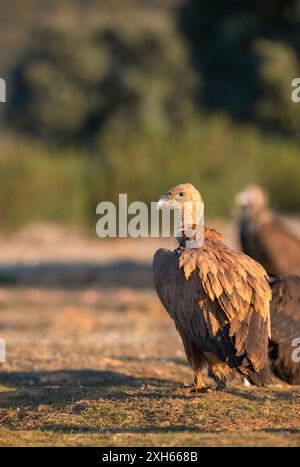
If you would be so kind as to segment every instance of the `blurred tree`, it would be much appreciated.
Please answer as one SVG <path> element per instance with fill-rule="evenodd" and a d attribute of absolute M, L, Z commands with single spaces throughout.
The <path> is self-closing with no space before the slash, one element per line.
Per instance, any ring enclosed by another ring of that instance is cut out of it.
<path fill-rule="evenodd" d="M 13 94 L 7 106 L 9 123 L 19 129 L 52 141 L 91 141 L 103 128 L 167 127 L 184 121 L 198 102 L 198 110 L 221 110 L 239 121 L 251 121 L 262 126 L 297 134 L 300 121 L 300 108 L 291 99 L 291 80 L 300 74 L 300 0 L 275 0 L 271 2 L 256 0 L 210 2 L 206 0 L 169 0 L 174 7 L 178 2 L 177 22 L 185 37 L 176 29 L 170 7 L 157 6 L 147 10 L 147 22 L 113 20 L 104 14 L 101 26 L 89 25 L 81 30 L 76 23 L 52 21 L 34 31 L 24 50 L 20 54 L 12 74 Z M 84 8 L 80 2 L 75 7 L 82 16 L 87 9 L 90 14 L 101 6 L 107 12 L 103 5 L 96 0 Z M 157 27 L 150 13 L 164 11 L 163 24 Z M 132 14 L 143 11 L 142 4 L 129 0 Z M 124 2 L 115 1 L 115 5 L 120 9 Z M 193 73 L 191 59 L 200 79 Z M 63 3 L 57 0 L 57 7 Z"/>
<path fill-rule="evenodd" d="M 262 121 L 266 121 L 275 127 L 279 127 L 287 133 L 295 134 L 299 132 L 300 114 L 300 105 L 297 105 L 291 98 L 292 87 L 291 86 L 291 80 L 295 77 L 300 77 L 300 64 L 298 59 L 296 50 L 288 44 L 282 43 L 274 43 L 269 40 L 263 39 L 256 44 L 256 50 L 258 55 L 261 59 L 261 65 L 259 69 L 259 77 L 261 81 L 264 92 L 261 98 L 257 103 L 256 109 L 258 118 Z"/>
<path fill-rule="evenodd" d="M 266 126 L 270 125 L 279 129 L 297 132 L 300 124 L 300 112 L 291 100 L 291 80 L 300 74 L 299 62 L 300 54 L 300 0 L 275 0 L 271 2 L 264 2 L 257 0 L 211 2 L 206 0 L 186 0 L 179 10 L 179 26 L 190 41 L 192 48 L 193 63 L 201 76 L 201 88 L 198 96 L 201 105 L 211 110 L 222 109 L 238 120 L 251 120 Z M 263 44 L 262 39 L 267 40 Z"/>
<path fill-rule="evenodd" d="M 19 129 L 52 141 L 74 142 L 93 138 L 104 128 L 112 125 L 114 130 L 119 127 L 160 127 L 178 124 L 192 108 L 194 83 L 194 74 L 189 66 L 188 53 L 178 35 L 142 28 L 132 29 L 128 27 L 105 27 L 95 32 L 85 33 L 48 27 L 35 31 L 30 50 L 26 51 L 12 75 L 14 88 L 9 107 L 8 119 L 11 124 Z"/>

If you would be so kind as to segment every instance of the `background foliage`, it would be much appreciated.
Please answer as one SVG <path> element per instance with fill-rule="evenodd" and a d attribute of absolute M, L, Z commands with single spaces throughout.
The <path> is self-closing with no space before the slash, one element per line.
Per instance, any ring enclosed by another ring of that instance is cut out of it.
<path fill-rule="evenodd" d="M 0 226 L 13 229 L 33 220 L 49 220 L 94 227 L 96 219 L 95 207 L 101 199 L 116 199 L 118 192 L 127 192 L 130 199 L 155 200 L 159 194 L 176 183 L 190 181 L 199 187 L 205 196 L 208 216 L 229 216 L 235 192 L 249 182 L 257 182 L 269 189 L 275 209 L 293 213 L 300 212 L 300 158 L 299 139 L 300 105 L 291 101 L 291 80 L 300 75 L 300 44 L 299 35 L 300 1 L 291 0 L 262 3 L 258 1 L 232 2 L 182 1 L 92 0 L 88 2 L 53 0 L 27 0 L 26 5 L 20 0 L 0 4 L 0 38 L 3 51 L 0 58 L 1 76 L 7 79 L 9 94 L 7 103 L 1 105 L 0 178 Z"/>

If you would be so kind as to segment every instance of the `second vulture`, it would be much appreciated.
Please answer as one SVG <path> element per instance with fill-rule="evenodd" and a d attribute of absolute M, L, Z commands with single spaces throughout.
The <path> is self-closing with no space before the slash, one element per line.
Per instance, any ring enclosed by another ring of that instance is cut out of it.
<path fill-rule="evenodd" d="M 284 274 L 300 274 L 300 239 L 289 230 L 280 218 L 270 211 L 267 194 L 259 186 L 252 185 L 236 195 L 236 202 L 240 211 L 239 220 L 240 240 L 243 251 L 264 266 L 264 267 L 270 275 L 278 276 Z"/>

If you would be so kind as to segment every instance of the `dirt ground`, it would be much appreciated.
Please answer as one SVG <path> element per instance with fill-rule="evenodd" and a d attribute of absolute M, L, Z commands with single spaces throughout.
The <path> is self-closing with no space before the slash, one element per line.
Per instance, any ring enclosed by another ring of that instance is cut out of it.
<path fill-rule="evenodd" d="M 31 227 L 14 236 L 1 235 L 0 282 L 0 337 L 6 341 L 7 362 L 0 365 L 0 446 L 60 445 L 71 446 L 138 446 L 300 446 L 300 387 L 277 384 L 266 389 L 246 388 L 238 381 L 233 381 L 226 392 L 213 392 L 203 395 L 193 395 L 177 389 L 182 383 L 191 382 L 192 376 L 185 359 L 184 353 L 173 323 L 161 306 L 153 289 L 151 275 L 151 258 L 156 248 L 162 245 L 173 247 L 169 240 L 118 240 L 114 241 L 90 239 L 81 233 L 46 225 Z M 232 226 L 220 224 L 228 243 L 235 244 L 235 235 Z"/>

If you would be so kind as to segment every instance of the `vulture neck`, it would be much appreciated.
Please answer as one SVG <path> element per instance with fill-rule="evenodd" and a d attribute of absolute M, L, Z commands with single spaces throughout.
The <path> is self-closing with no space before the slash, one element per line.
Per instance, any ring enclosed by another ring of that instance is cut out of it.
<path fill-rule="evenodd" d="M 206 228 L 204 229 L 202 215 L 203 217 L 203 211 L 199 212 L 196 204 L 192 207 L 192 211 L 188 215 L 184 215 L 183 209 L 180 213 L 179 219 L 176 228 L 176 240 L 180 248 L 200 248 L 203 244 Z"/>
<path fill-rule="evenodd" d="M 204 227 L 202 240 L 215 242 L 218 241 L 222 241 L 222 235 L 216 230 L 210 227 Z M 184 248 L 195 248 L 195 246 L 191 246 L 195 241 L 195 236 L 194 238 L 186 237 L 184 232 L 183 230 L 181 237 L 177 237 L 176 239 L 179 245 L 179 247 Z"/>
<path fill-rule="evenodd" d="M 247 222 L 254 226 L 258 227 L 269 223 L 273 220 L 273 216 L 271 211 L 267 208 L 263 208 L 265 209 L 245 209 L 242 216 L 245 222 Z"/>

